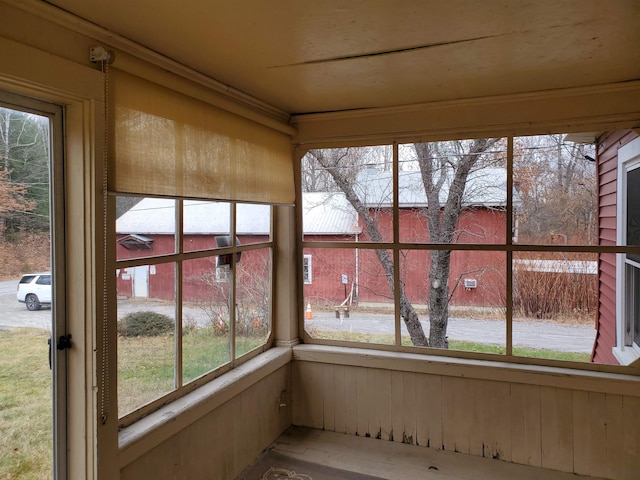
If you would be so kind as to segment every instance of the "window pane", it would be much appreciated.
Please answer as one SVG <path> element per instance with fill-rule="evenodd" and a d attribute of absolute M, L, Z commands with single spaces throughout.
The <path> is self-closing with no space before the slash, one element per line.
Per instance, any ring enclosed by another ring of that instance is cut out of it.
<path fill-rule="evenodd" d="M 130 196 L 117 196 L 116 201 L 117 216 L 116 225 L 116 260 L 142 258 L 166 254 L 175 253 L 175 201 L 170 199 L 134 197 Z"/>
<path fill-rule="evenodd" d="M 237 204 L 236 209 L 236 228 L 237 236 L 241 245 L 252 244 L 271 241 L 271 206 L 267 205 L 247 204 Z"/>
<path fill-rule="evenodd" d="M 319 338 L 371 343 L 390 344 L 395 343 L 394 301 L 389 282 L 393 277 L 393 256 L 389 250 L 347 249 L 317 249 L 305 249 L 305 254 L 313 255 L 313 283 L 304 285 L 304 296 L 306 308 L 305 329 L 312 337 Z"/>
<path fill-rule="evenodd" d="M 625 279 L 624 296 L 622 300 L 624 303 L 624 319 L 617 327 L 623 329 L 623 344 L 628 347 L 635 346 L 635 348 L 640 349 L 640 266 L 634 262 L 627 260 L 624 265 L 625 273 Z"/>
<path fill-rule="evenodd" d="M 309 151 L 302 160 L 303 224 L 303 233 L 305 241 L 347 241 L 388 242 L 393 240 L 392 217 L 393 187 L 392 176 L 392 150 L 390 146 L 360 147 L 338 149 L 322 149 Z"/>
<path fill-rule="evenodd" d="M 575 254 L 568 256 L 556 253 L 525 252 L 514 254 L 513 271 L 513 342 L 515 355 L 589 362 L 595 338 L 594 320 L 598 306 L 597 261 L 597 254 Z"/>
<path fill-rule="evenodd" d="M 174 335 L 175 329 L 174 264 L 158 266 L 153 275 L 144 275 L 152 269 L 145 267 L 137 267 L 133 274 L 136 282 L 140 284 L 146 283 L 146 290 L 142 287 L 136 288 L 137 295 L 135 299 L 120 296 L 117 303 L 118 331 L 118 413 L 122 416 L 148 403 L 173 390 L 175 385 L 174 374 L 175 356 Z"/>
<path fill-rule="evenodd" d="M 256 347 L 265 343 L 271 329 L 270 315 L 271 307 L 271 248 L 244 251 L 240 261 L 236 263 L 236 358 Z"/>
<path fill-rule="evenodd" d="M 514 139 L 514 184 L 513 201 L 515 213 L 514 220 L 514 241 L 521 244 L 570 245 L 596 245 L 598 232 L 597 227 L 597 200 L 595 152 L 593 145 L 575 143 L 564 140 L 565 134 L 519 137 Z M 613 195 L 615 204 L 615 189 Z"/>
<path fill-rule="evenodd" d="M 404 250 L 401 254 L 401 280 L 406 298 L 419 315 L 424 333 L 432 347 L 449 349 L 490 353 L 505 353 L 505 319 L 505 252 L 480 251 Z M 403 324 L 403 335 L 408 331 Z"/>
<path fill-rule="evenodd" d="M 502 139 L 477 139 L 400 145 L 399 150 L 399 207 L 400 241 L 422 243 L 504 243 L 506 227 L 507 174 L 506 165 L 506 142 Z M 456 195 L 457 190 L 462 192 L 462 202 L 457 202 L 461 195 Z M 443 211 L 453 212 L 449 215 L 442 215 Z"/>
<path fill-rule="evenodd" d="M 640 168 L 635 168 L 627 173 L 627 203 L 626 207 L 627 219 L 626 229 L 627 233 L 626 244 L 630 246 L 640 246 Z M 628 258 L 640 263 L 640 254 L 628 254 Z"/>
<path fill-rule="evenodd" d="M 183 382 L 187 383 L 225 364 L 230 361 L 229 312 L 229 292 L 231 277 L 228 271 L 228 266 L 217 266 L 216 257 L 207 257 L 201 259 L 191 260 L 183 262 L 183 309 L 182 313 L 183 343 Z"/>
<path fill-rule="evenodd" d="M 198 200 L 184 200 L 183 205 L 183 247 L 185 252 L 218 248 L 216 239 L 228 238 L 230 234 L 230 221 L 231 209 L 229 203 Z"/>

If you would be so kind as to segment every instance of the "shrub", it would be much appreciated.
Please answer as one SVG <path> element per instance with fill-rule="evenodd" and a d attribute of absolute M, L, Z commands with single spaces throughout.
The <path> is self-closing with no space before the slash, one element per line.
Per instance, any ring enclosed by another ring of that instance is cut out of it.
<path fill-rule="evenodd" d="M 123 336 L 129 337 L 150 336 L 156 336 L 164 334 L 172 333 L 174 329 L 174 322 L 172 318 L 163 314 L 151 311 L 142 311 L 129 313 L 118 322 L 118 333 Z"/>

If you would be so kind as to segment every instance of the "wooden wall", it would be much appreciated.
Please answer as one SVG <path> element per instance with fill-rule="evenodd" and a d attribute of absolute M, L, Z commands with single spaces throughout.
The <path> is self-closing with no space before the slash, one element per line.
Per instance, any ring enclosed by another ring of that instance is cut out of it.
<path fill-rule="evenodd" d="M 499 459 L 505 461 L 586 475 L 615 479 L 640 479 L 640 384 L 637 378 L 613 385 L 596 375 L 569 377 L 562 370 L 534 373 L 539 367 L 529 367 L 518 373 L 518 367 L 488 367 L 451 359 L 434 360 L 415 355 L 377 352 L 352 353 L 345 349 L 328 349 L 318 346 L 297 346 L 294 350 L 293 383 L 294 389 L 293 424 L 297 425 Z"/>
<path fill-rule="evenodd" d="M 149 440 L 149 436 L 142 438 L 140 442 L 132 444 L 130 448 L 121 451 L 120 458 L 121 465 L 120 480 L 158 479 L 195 479 L 226 480 L 233 479 L 245 468 L 291 424 L 290 391 L 290 362 L 248 388 L 236 394 L 204 416 L 181 428 L 176 425 L 184 425 L 193 412 L 182 415 L 165 428 L 171 430 L 164 441 L 140 455 L 141 450 Z M 227 381 L 224 389 L 235 388 Z"/>

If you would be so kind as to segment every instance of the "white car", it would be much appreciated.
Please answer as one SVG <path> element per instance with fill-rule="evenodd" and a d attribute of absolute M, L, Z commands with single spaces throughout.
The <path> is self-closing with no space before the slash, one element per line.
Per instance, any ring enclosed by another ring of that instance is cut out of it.
<path fill-rule="evenodd" d="M 18 284 L 17 299 L 20 303 L 25 303 L 28 310 L 32 311 L 39 310 L 44 305 L 51 305 L 52 298 L 51 277 L 51 272 L 42 272 L 23 275 Z"/>

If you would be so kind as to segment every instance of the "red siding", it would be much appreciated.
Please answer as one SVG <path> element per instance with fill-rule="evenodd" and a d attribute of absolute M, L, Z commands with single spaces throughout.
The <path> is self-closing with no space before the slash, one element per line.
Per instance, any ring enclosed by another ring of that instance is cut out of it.
<path fill-rule="evenodd" d="M 206 300 L 223 301 L 224 289 L 220 283 L 212 286 L 203 281 L 203 274 L 207 273 L 215 279 L 216 263 L 216 254 L 212 256 L 183 262 L 183 300 L 188 301 L 201 301 Z M 154 272 L 150 272 L 148 283 L 148 297 L 152 298 L 171 301 L 175 300 L 175 266 L 172 262 L 153 265 Z M 117 259 L 121 260 L 137 258 L 153 255 L 169 254 L 174 252 L 174 237 L 170 235 L 146 235 L 144 236 L 153 239 L 152 250 L 129 250 L 118 244 L 116 248 Z M 249 276 L 263 274 L 262 269 L 266 268 L 267 262 L 265 249 L 259 249 L 243 252 L 240 269 Z M 133 297 L 133 274 L 120 270 L 117 279 L 117 291 L 120 296 Z M 193 235 L 185 238 L 190 250 L 196 250 L 210 248 L 212 244 L 211 236 Z M 255 243 L 269 240 L 267 236 L 253 236 L 246 238 L 239 236 L 240 243 Z M 118 238 L 124 237 L 120 234 Z"/>
<path fill-rule="evenodd" d="M 341 274 L 348 275 L 349 284 L 347 294 L 358 270 L 358 302 L 392 303 L 393 299 L 387 280 L 374 250 L 358 249 L 358 260 L 356 269 L 356 249 L 325 249 L 307 248 L 303 253 L 312 255 L 312 283 L 305 285 L 305 303 L 337 305 L 345 299 L 345 289 L 341 281 Z M 454 292 L 451 301 L 452 305 L 469 306 L 504 306 L 505 292 L 505 254 L 501 252 L 453 251 L 451 262 L 449 286 Z M 464 211 L 459 222 L 457 243 L 490 243 L 503 244 L 505 240 L 505 211 L 478 208 Z M 428 304 L 428 280 L 430 257 L 428 251 L 409 250 L 402 253 L 408 256 L 401 258 L 401 269 L 407 297 L 414 304 Z M 429 238 L 425 217 L 414 210 L 404 209 L 400 213 L 400 237 L 402 242 L 423 243 Z M 377 211 L 377 220 L 383 239 L 392 240 L 392 214 L 390 210 Z M 305 241 L 355 241 L 344 237 L 316 237 L 305 235 Z M 477 288 L 466 290 L 462 284 L 465 278 L 477 279 Z M 369 236 L 364 232 L 358 239 L 363 242 L 369 241 Z"/>
<path fill-rule="evenodd" d="M 599 205 L 599 240 L 601 245 L 616 245 L 616 196 L 618 149 L 638 136 L 630 131 L 618 131 L 609 133 L 599 140 L 597 169 Z M 617 363 L 612 353 L 616 340 L 616 294 L 615 290 L 616 268 L 616 256 L 612 254 L 600 254 L 598 279 L 599 303 L 596 320 L 597 326 L 597 332 L 591 361 L 598 363 Z"/>

